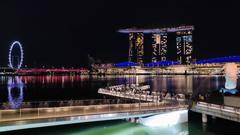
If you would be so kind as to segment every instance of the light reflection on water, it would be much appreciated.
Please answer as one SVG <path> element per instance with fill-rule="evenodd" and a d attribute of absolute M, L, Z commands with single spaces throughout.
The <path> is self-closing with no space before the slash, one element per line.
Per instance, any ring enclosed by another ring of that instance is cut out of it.
<path fill-rule="evenodd" d="M 23 100 L 23 92 L 24 84 L 20 78 L 18 77 L 10 77 L 9 76 L 7 85 L 8 91 L 8 100 L 10 104 L 10 107 L 14 109 L 20 108 L 22 104 Z"/>
<path fill-rule="evenodd" d="M 97 94 L 98 88 L 103 87 L 110 85 L 125 84 L 130 83 L 149 84 L 152 91 L 165 91 L 179 93 L 193 93 L 191 92 L 199 93 L 203 93 L 210 90 L 218 90 L 224 86 L 224 76 L 196 76 L 187 75 L 189 76 L 179 75 L 161 75 L 157 76 L 153 75 L 142 75 L 138 76 L 130 75 L 124 76 L 32 76 L 0 77 L 0 94 L 1 98 L 0 101 L 3 102 L 10 100 L 14 101 L 10 91 L 18 89 L 19 95 L 19 102 L 21 98 L 24 101 L 55 100 L 84 99 L 104 98 L 102 97 L 104 96 Z M 12 80 L 16 80 L 15 82 Z"/>

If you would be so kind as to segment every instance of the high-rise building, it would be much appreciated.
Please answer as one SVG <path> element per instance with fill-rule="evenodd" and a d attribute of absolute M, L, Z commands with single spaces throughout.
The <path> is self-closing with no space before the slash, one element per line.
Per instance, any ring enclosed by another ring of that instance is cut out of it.
<path fill-rule="evenodd" d="M 182 64 L 190 64 L 192 61 L 193 44 L 192 33 L 192 31 L 183 31 L 175 33 L 177 34 L 176 40 L 177 54 L 177 61 L 178 61 Z"/>
<path fill-rule="evenodd" d="M 193 46 L 192 31 L 194 30 L 194 26 L 181 26 L 177 27 L 162 28 L 146 29 L 135 29 L 137 28 L 123 29 L 119 30 L 119 32 L 124 33 L 128 33 L 129 35 L 129 52 L 128 61 L 131 62 L 136 62 L 141 65 L 143 64 L 144 60 L 143 61 L 144 51 L 144 34 L 152 34 L 152 40 L 153 38 L 152 47 L 152 62 L 165 61 L 167 60 L 168 46 L 168 33 L 175 33 L 176 31 L 176 45 L 177 53 L 176 51 L 177 60 L 179 63 L 184 64 L 190 64 L 193 60 Z"/>
<path fill-rule="evenodd" d="M 163 61 L 164 61 L 168 58 L 166 57 L 167 53 L 167 33 L 164 33 L 160 34 L 153 34 L 152 36 L 153 40 L 152 49 L 153 50 L 152 53 L 152 62 Z"/>

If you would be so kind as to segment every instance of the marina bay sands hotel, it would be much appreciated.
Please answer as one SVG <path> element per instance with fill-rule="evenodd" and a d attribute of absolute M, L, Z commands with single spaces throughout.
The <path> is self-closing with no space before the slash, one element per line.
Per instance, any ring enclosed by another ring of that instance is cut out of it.
<path fill-rule="evenodd" d="M 162 61 L 166 61 L 167 59 L 168 45 L 168 33 L 176 33 L 176 51 L 177 61 L 181 64 L 189 64 L 192 62 L 193 56 L 193 45 L 192 32 L 195 28 L 192 26 L 179 26 L 177 27 L 158 28 L 150 29 L 139 29 L 135 28 L 121 29 L 117 32 L 124 33 L 130 34 L 129 35 L 129 48 L 128 61 L 131 62 L 136 62 L 139 64 L 143 64 L 144 62 L 143 58 L 144 54 L 144 34 L 152 34 L 152 41 L 153 39 L 152 46 L 152 59 L 151 57 L 152 62 Z"/>

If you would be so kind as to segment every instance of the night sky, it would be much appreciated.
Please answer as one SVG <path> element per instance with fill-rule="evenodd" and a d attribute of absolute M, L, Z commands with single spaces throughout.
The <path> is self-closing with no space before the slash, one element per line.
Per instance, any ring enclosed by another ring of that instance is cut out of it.
<path fill-rule="evenodd" d="M 87 62 L 87 55 L 89 54 L 93 57 L 107 63 L 112 63 L 126 61 L 128 54 L 128 35 L 117 33 L 118 28 L 139 27 L 159 27 L 186 24 L 195 26 L 195 30 L 193 36 L 195 53 L 198 60 L 207 58 L 234 55 L 240 55 L 239 32 L 239 27 L 240 9 L 238 4 L 228 0 L 223 3 L 218 1 L 214 2 L 205 1 L 197 2 L 193 0 L 141 0 L 113 0 L 109 1 L 103 0 L 99 0 L 93 1 L 89 0 L 85 1 L 81 0 L 67 0 L 63 1 L 57 0 L 1 0 L 0 5 L 0 66 L 7 66 L 9 44 L 15 40 L 19 40 L 23 45 L 25 53 L 25 58 L 24 65 L 31 67 L 45 65 L 59 67 L 63 66 L 68 67 L 75 67 L 86 66 Z M 150 46 L 150 43 L 144 46 Z"/>

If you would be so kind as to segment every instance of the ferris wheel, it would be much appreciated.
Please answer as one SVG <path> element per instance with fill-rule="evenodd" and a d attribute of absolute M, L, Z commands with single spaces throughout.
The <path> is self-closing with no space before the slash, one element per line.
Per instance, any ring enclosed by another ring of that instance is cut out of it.
<path fill-rule="evenodd" d="M 15 68 L 20 69 L 21 68 L 23 63 L 23 60 L 24 56 L 23 58 L 24 53 L 23 52 L 23 48 L 20 42 L 18 41 L 14 41 L 11 45 L 9 51 L 8 60 L 10 69 L 11 68 Z M 20 60 L 16 66 L 14 66 L 13 61 L 12 51 L 15 46 L 20 48 Z"/>

